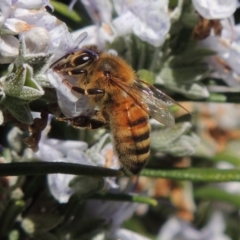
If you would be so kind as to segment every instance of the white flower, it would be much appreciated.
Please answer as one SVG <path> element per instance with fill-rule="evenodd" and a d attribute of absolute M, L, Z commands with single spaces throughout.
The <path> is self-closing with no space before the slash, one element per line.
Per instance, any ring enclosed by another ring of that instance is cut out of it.
<path fill-rule="evenodd" d="M 95 26 L 91 26 L 75 32 L 78 34 L 82 31 L 87 31 L 89 34 L 87 41 L 102 48 L 106 45 L 106 42 L 112 42 L 117 37 L 133 33 L 142 40 L 147 42 L 154 46 L 159 46 L 163 43 L 170 28 L 170 19 L 168 13 L 168 0 L 160 1 L 150 0 L 152 1 L 138 0 L 134 0 L 130 1 L 126 0 L 119 0 L 113 1 L 113 6 L 111 5 L 109 0 L 100 1 L 82 0 L 82 3 L 85 7 L 91 18 L 95 24 Z M 112 19 L 112 7 L 118 15 L 115 19 Z"/>
<path fill-rule="evenodd" d="M 129 1 L 125 0 L 117 0 L 112 3 L 114 3 L 114 7 L 116 11 L 119 16 L 113 20 L 113 25 L 118 35 L 125 35 L 132 32 L 142 40 L 147 42 L 156 47 L 160 46 L 164 41 L 167 34 L 170 28 L 170 19 L 167 10 L 168 4 L 168 0 L 160 1 L 150 0 L 152 1 L 138 0 Z"/>
<path fill-rule="evenodd" d="M 50 174 L 47 176 L 48 180 L 48 185 L 51 193 L 58 202 L 63 203 L 67 203 L 70 197 L 74 192 L 72 188 L 68 187 L 71 180 L 75 177 L 75 175 L 65 174 L 61 174 L 57 173 L 59 174 Z M 62 162 L 75 163 L 87 165 L 91 165 L 91 163 L 86 155 L 83 151 L 76 149 L 70 149 L 64 157 L 56 159 L 56 160 L 52 159 L 52 162 Z M 71 146 L 73 141 L 66 141 L 64 142 L 68 144 L 67 145 Z M 80 143 L 82 142 L 77 142 L 72 145 L 76 145 L 78 144 L 76 143 Z M 40 151 L 42 150 L 41 148 Z"/>
<path fill-rule="evenodd" d="M 222 21 L 223 29 L 221 37 L 215 36 L 210 36 L 201 42 L 201 46 L 215 51 L 217 55 L 213 55 L 206 58 L 206 60 L 209 65 L 209 67 L 212 71 L 212 76 L 214 77 L 223 79 L 230 87 L 240 87 L 240 70 L 239 66 L 240 62 L 240 43 L 239 39 L 240 35 L 240 25 L 232 26 L 227 19 Z"/>
<path fill-rule="evenodd" d="M 92 45 L 97 45 L 100 49 L 104 48 L 107 42 L 111 42 L 115 39 L 116 35 L 113 28 L 112 27 L 111 23 L 112 17 L 112 5 L 110 1 L 108 0 L 83 0 L 81 1 L 93 22 L 95 24 L 78 30 L 72 33 L 72 37 L 75 39 L 76 37 L 84 32 L 87 32 L 88 34 L 86 41 L 89 45 L 94 44 Z M 73 6 L 75 1 L 72 1 L 71 6 Z"/>
<path fill-rule="evenodd" d="M 51 5 L 49 0 L 17 0 L 12 2 L 15 2 L 15 6 L 19 8 L 34 9 L 36 9 L 47 6 L 51 8 L 52 9 L 53 9 L 52 5 Z"/>
<path fill-rule="evenodd" d="M 0 30 L 1 34 L 0 41 L 0 63 L 8 63 L 13 62 L 18 54 L 18 39 L 13 35 L 16 35 L 28 31 L 34 27 L 32 20 L 37 20 L 40 14 L 43 14 L 44 10 L 32 11 L 32 8 L 41 8 L 45 6 L 51 6 L 49 1 L 26 1 L 22 0 L 18 1 L 2 0 L 0 7 Z M 46 16 L 46 12 L 44 15 Z"/>
<path fill-rule="evenodd" d="M 181 220 L 176 217 L 171 217 L 162 227 L 159 232 L 157 239 L 160 240 L 230 240 L 230 238 L 224 234 L 225 228 L 225 223 L 222 214 L 219 212 L 215 212 L 212 216 L 208 223 L 203 229 L 199 230 L 196 229 L 187 222 Z"/>
<path fill-rule="evenodd" d="M 112 143 L 105 144 L 107 143 L 105 142 L 111 141 L 110 135 L 108 134 L 104 134 L 99 141 L 86 151 L 88 155 L 96 165 L 102 167 L 106 167 L 116 169 L 120 167 L 117 158 L 114 154 L 113 146 Z"/>
<path fill-rule="evenodd" d="M 197 11 L 198 11 L 200 15 L 207 19 L 221 19 L 230 17 L 234 13 L 238 6 L 238 1 L 236 0 L 192 0 L 194 6 Z"/>
<path fill-rule="evenodd" d="M 55 17 L 49 14 L 44 7 L 47 6 L 51 7 L 48 0 L 28 1 L 23 0 L 16 1 L 5 0 L 1 2 L 0 9 L 0 63 L 13 63 L 9 69 L 8 75 L 1 78 L 3 90 L 1 93 L 1 101 L 4 101 L 4 105 L 13 116 L 21 122 L 28 124 L 32 123 L 29 106 L 24 102 L 19 102 L 15 103 L 9 96 L 25 100 L 31 101 L 40 97 L 44 94 L 42 87 L 52 87 L 52 85 L 57 88 L 57 93 L 60 107 L 64 105 L 63 109 L 68 109 L 70 113 L 65 116 L 72 116 L 75 111 L 75 106 L 70 99 L 68 94 L 66 99 L 60 96 L 63 85 L 60 77 L 52 82 L 48 80 L 45 74 L 51 63 L 68 53 L 76 49 L 86 35 L 86 33 L 73 39 L 67 28 L 66 24 L 60 21 Z M 85 99 L 75 99 L 76 106 L 82 105 L 82 102 L 86 103 Z M 12 78 L 16 81 L 5 81 L 4 79 Z M 24 86 L 25 81 L 32 86 Z M 24 68 L 23 74 L 17 74 L 21 72 Z M 14 36 L 19 34 L 18 38 Z M 17 93 L 14 89 L 18 89 Z M 65 92 L 66 87 L 62 92 Z M 21 82 L 19 79 L 21 76 Z"/>
<path fill-rule="evenodd" d="M 81 0 L 82 3 L 87 11 L 89 15 L 92 19 L 94 23 L 95 24 L 99 25 L 102 23 L 109 23 L 111 22 L 112 14 L 112 5 L 110 1 L 111 0 Z"/>
<path fill-rule="evenodd" d="M 33 155 L 37 158 L 42 161 L 53 162 L 62 162 L 75 163 L 92 166 L 111 167 L 111 163 L 107 166 L 103 164 L 103 159 L 105 156 L 100 154 L 103 150 L 103 154 L 106 149 L 102 148 L 108 135 L 106 135 L 97 143 L 89 150 L 85 153 L 86 148 L 87 150 L 87 143 L 80 141 L 72 141 L 68 140 L 66 141 L 55 139 L 49 139 L 47 136 L 48 131 L 50 130 L 50 126 L 46 126 L 48 127 L 42 132 L 41 139 L 38 145 L 39 147 L 39 151 Z M 48 183 L 50 191 L 55 198 L 57 200 L 61 203 L 66 203 L 74 192 L 69 186 L 70 181 L 75 177 L 75 175 L 65 174 L 48 174 Z M 106 188 L 118 188 L 114 178 L 105 178 Z M 100 159 L 95 159 L 91 158 L 95 155 Z"/>
<path fill-rule="evenodd" d="M 111 143 L 106 144 L 106 141 L 111 140 L 109 134 L 106 134 L 102 136 L 102 137 L 99 141 L 86 151 L 86 152 L 88 156 L 94 163 L 95 164 L 100 167 L 105 167 L 115 169 L 119 169 L 120 167 L 119 161 L 114 152 L 113 144 Z M 113 177 L 108 177 L 106 178 L 105 179 L 105 187 L 109 189 L 113 188 L 111 189 L 119 188 L 118 184 L 116 183 L 116 179 Z"/>
<path fill-rule="evenodd" d="M 106 45 L 106 43 L 112 43 L 117 36 L 116 33 L 112 27 L 113 26 L 104 23 L 101 25 L 94 25 L 88 26 L 76 31 L 72 32 L 72 36 L 74 40 L 75 39 L 84 32 L 87 32 L 88 35 L 85 41 L 88 45 L 97 45 L 99 49 L 103 49 Z"/>
<path fill-rule="evenodd" d="M 48 0 L 28 1 L 22 0 L 17 1 L 3 0 L 0 6 L 0 30 L 1 34 L 0 43 L 0 63 L 12 63 L 18 54 L 18 39 L 13 35 L 21 34 L 25 35 L 28 53 L 52 53 L 56 55 L 54 59 L 58 59 L 77 46 L 68 30 L 66 24 L 60 21 L 55 17 L 48 13 L 44 7 L 47 6 L 52 7 Z"/>
<path fill-rule="evenodd" d="M 76 163 L 88 165 L 92 165 L 89 159 L 83 151 L 87 149 L 87 143 L 80 141 L 69 141 L 71 140 L 66 141 L 55 139 L 51 139 L 47 138 L 48 131 L 50 130 L 50 126 L 47 126 L 45 130 L 42 132 L 41 139 L 39 143 L 39 151 L 33 155 L 37 158 L 42 161 L 53 162 L 63 162 Z M 48 174 L 48 183 L 50 191 L 55 198 L 61 203 L 66 203 L 69 199 L 73 192 L 73 190 L 68 186 L 70 181 L 75 177 L 75 175 L 65 174 Z M 49 124 L 51 119 L 49 118 Z"/>
<path fill-rule="evenodd" d="M 4 0 L 6 1 L 1 1 L 0 10 L 0 33 L 1 31 L 0 40 L 0 62 L 1 64 L 8 63 L 12 62 L 16 57 L 18 54 L 18 42 L 17 38 L 13 36 L 17 34 L 28 30 L 32 28 L 32 26 L 23 21 L 16 19 L 11 16 L 12 12 L 14 11 L 11 5 L 11 1 L 9 0 Z"/>

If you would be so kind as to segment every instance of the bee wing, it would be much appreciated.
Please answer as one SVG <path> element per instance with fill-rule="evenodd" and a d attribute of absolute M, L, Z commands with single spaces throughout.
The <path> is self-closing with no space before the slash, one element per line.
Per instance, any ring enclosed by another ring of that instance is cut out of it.
<path fill-rule="evenodd" d="M 130 96 L 136 103 L 137 104 L 153 118 L 165 125 L 170 127 L 174 125 L 175 124 L 175 120 L 169 108 L 171 106 L 175 104 L 179 105 L 175 101 L 158 89 L 151 85 L 141 80 L 136 79 L 138 80 L 135 80 L 132 86 L 127 85 L 122 82 L 118 81 L 117 80 L 116 85 Z"/>
<path fill-rule="evenodd" d="M 164 93 L 155 87 L 143 81 L 139 80 L 135 80 L 134 84 L 141 92 L 142 102 L 146 103 L 142 108 L 149 113 L 150 116 L 158 121 L 163 124 L 170 127 L 174 125 L 175 124 L 175 120 L 169 107 L 175 104 L 176 104 L 176 102 Z"/>

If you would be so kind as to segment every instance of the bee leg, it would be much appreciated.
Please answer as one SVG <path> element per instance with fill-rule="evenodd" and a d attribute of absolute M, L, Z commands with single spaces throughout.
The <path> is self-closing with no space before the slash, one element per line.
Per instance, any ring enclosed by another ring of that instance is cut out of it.
<path fill-rule="evenodd" d="M 94 95 L 98 96 L 100 95 L 104 95 L 105 91 L 101 89 L 96 88 L 86 89 L 86 90 L 82 88 L 75 86 L 74 86 L 71 84 L 65 79 L 62 80 L 63 84 L 64 84 L 70 89 L 71 89 L 72 92 L 74 92 L 85 95 Z"/>
<path fill-rule="evenodd" d="M 62 82 L 64 84 L 71 90 L 73 94 L 75 93 L 76 95 L 76 93 L 85 95 L 85 90 L 82 88 L 75 86 L 74 86 L 71 84 L 65 79 L 63 79 Z"/>
<path fill-rule="evenodd" d="M 57 120 L 70 122 L 73 127 L 78 128 L 97 129 L 103 127 L 108 127 L 109 123 L 109 122 L 108 118 L 106 114 L 105 115 L 103 110 L 101 111 L 95 111 L 95 114 L 91 116 L 80 116 L 73 118 L 65 118 L 67 117 L 59 118 Z"/>
<path fill-rule="evenodd" d="M 85 93 L 88 95 L 102 95 L 100 94 L 104 95 L 105 91 L 101 89 L 96 88 L 93 88 L 85 90 Z"/>
<path fill-rule="evenodd" d="M 97 120 L 97 119 L 92 118 L 88 116 L 80 116 L 78 117 L 77 117 L 73 119 L 72 118 L 71 124 L 73 127 L 78 128 L 96 129 L 103 127 L 105 127 L 109 124 L 106 124 L 105 122 Z"/>

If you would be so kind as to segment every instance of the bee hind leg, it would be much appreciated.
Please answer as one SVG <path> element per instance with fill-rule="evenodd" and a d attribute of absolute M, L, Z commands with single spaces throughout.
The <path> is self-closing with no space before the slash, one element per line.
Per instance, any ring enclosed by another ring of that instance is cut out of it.
<path fill-rule="evenodd" d="M 103 127 L 108 127 L 109 123 L 109 122 L 106 117 L 105 118 L 101 111 L 98 111 L 96 110 L 94 115 L 90 116 L 80 116 L 72 118 L 68 118 L 64 117 L 63 118 L 59 118 L 60 121 L 65 121 L 70 122 L 73 127 L 78 128 L 93 129 L 97 129 Z"/>
<path fill-rule="evenodd" d="M 108 125 L 107 123 L 90 117 L 88 116 L 78 116 L 80 117 L 73 118 L 71 121 L 71 125 L 76 128 L 82 128 L 93 129 L 97 129 L 103 127 L 107 127 Z"/>

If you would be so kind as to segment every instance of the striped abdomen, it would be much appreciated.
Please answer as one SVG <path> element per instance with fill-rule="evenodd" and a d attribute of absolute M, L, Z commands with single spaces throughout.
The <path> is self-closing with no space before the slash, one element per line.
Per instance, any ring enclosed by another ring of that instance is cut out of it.
<path fill-rule="evenodd" d="M 150 126 L 148 122 L 149 117 L 147 113 L 140 108 L 136 103 L 131 100 L 115 104 L 111 109 L 110 118 L 110 122 L 114 140 L 115 150 L 117 154 L 119 159 L 123 166 L 125 168 L 134 174 L 138 174 L 141 170 L 146 164 L 148 160 L 150 149 L 150 140 L 149 136 L 150 132 Z"/>

